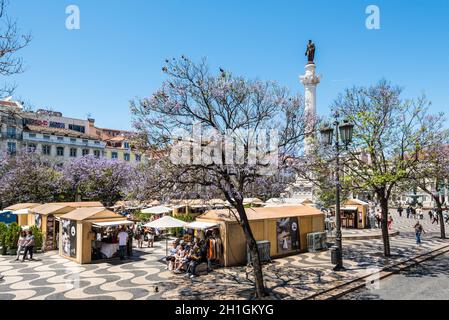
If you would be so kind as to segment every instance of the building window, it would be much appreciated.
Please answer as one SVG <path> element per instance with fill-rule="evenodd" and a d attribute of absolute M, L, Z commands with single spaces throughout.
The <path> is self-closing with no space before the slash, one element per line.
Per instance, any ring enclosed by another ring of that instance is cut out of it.
<path fill-rule="evenodd" d="M 64 139 L 64 137 L 57 137 L 58 142 L 59 141 L 63 141 Z"/>
<path fill-rule="evenodd" d="M 97 145 L 101 144 L 100 143 L 100 141 L 95 141 L 94 143 Z"/>
<path fill-rule="evenodd" d="M 90 151 L 89 149 L 83 149 L 82 151 L 82 155 L 85 156 L 89 155 Z"/>
<path fill-rule="evenodd" d="M 49 135 L 45 135 L 42 137 L 46 140 L 50 140 L 50 136 Z"/>
<path fill-rule="evenodd" d="M 136 162 L 141 162 L 141 156 L 136 154 L 135 157 Z"/>
<path fill-rule="evenodd" d="M 36 138 L 36 134 L 34 134 L 30 133 L 29 136 L 31 138 Z"/>
<path fill-rule="evenodd" d="M 94 150 L 94 154 L 95 158 L 100 158 L 100 150 Z"/>
<path fill-rule="evenodd" d="M 124 155 L 124 160 L 126 161 L 130 161 L 130 154 L 126 153 Z"/>
<path fill-rule="evenodd" d="M 57 156 L 59 156 L 63 157 L 64 155 L 64 147 L 57 147 Z"/>
<path fill-rule="evenodd" d="M 77 149 L 75 148 L 70 148 L 70 157 L 76 157 L 77 155 Z"/>
<path fill-rule="evenodd" d="M 88 144 L 88 140 L 85 139 L 81 141 L 85 144 Z"/>
<path fill-rule="evenodd" d="M 50 155 L 51 153 L 51 146 L 49 145 L 43 145 L 42 147 L 42 151 L 43 155 Z"/>
<path fill-rule="evenodd" d="M 71 124 L 69 124 L 69 130 L 77 131 L 78 132 L 85 133 L 85 128 L 86 127 L 77 125 Z"/>
<path fill-rule="evenodd" d="M 14 138 L 15 140 L 16 136 L 16 128 L 14 127 L 7 127 L 7 138 Z"/>
<path fill-rule="evenodd" d="M 118 155 L 117 152 L 111 152 L 111 159 L 118 159 Z"/>
<path fill-rule="evenodd" d="M 76 138 L 71 138 L 70 141 L 72 143 L 76 143 Z"/>
<path fill-rule="evenodd" d="M 28 144 L 27 146 L 27 150 L 29 153 L 33 153 L 35 152 L 37 148 L 36 144 Z"/>
<path fill-rule="evenodd" d="M 15 155 L 16 153 L 16 143 L 14 142 L 8 142 L 7 145 L 7 153 L 10 155 Z"/>
<path fill-rule="evenodd" d="M 124 142 L 124 147 L 125 149 L 129 149 L 130 148 L 129 143 L 130 142 Z"/>

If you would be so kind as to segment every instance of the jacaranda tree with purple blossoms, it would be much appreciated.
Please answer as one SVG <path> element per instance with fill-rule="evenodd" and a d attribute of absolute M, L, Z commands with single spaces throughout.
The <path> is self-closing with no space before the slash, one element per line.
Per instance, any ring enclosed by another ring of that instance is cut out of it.
<path fill-rule="evenodd" d="M 287 155 L 293 155 L 304 138 L 304 110 L 301 96 L 291 96 L 287 90 L 273 83 L 236 77 L 221 68 L 219 74 L 212 74 L 204 60 L 196 64 L 184 56 L 179 59 L 167 60 L 163 70 L 169 79 L 151 97 L 131 102 L 131 110 L 134 116 L 134 126 L 137 131 L 138 144 L 146 151 L 158 152 L 158 158 L 153 160 L 154 188 L 167 194 L 178 193 L 182 188 L 191 190 L 199 185 L 219 190 L 221 194 L 232 206 L 231 211 L 242 229 L 250 252 L 253 266 L 256 298 L 267 295 L 257 245 L 242 200 L 249 195 L 255 182 L 260 186 L 271 187 L 270 183 L 261 183 L 262 180 L 278 174 L 280 165 Z M 196 131 L 207 132 L 199 138 L 195 135 Z M 269 140 L 270 148 L 266 148 L 265 139 Z M 193 133 L 190 138 L 183 133 Z M 270 149 L 274 144 L 276 150 Z"/>
<path fill-rule="evenodd" d="M 13 204 L 23 202 L 35 202 L 39 203 L 56 201 L 60 199 L 59 197 L 62 192 L 61 186 L 62 174 L 61 170 L 53 161 L 34 153 L 23 152 L 15 156 L 2 155 L 0 161 L 0 205 L 3 207 Z"/>
<path fill-rule="evenodd" d="M 87 156 L 75 159 L 65 165 L 63 172 L 65 180 L 65 187 L 71 197 L 77 201 L 83 199 L 96 200 L 102 202 L 106 207 L 113 206 L 119 200 L 123 199 L 127 194 L 129 190 L 128 188 L 133 175 L 136 168 L 132 167 L 129 163 L 122 161 L 103 158 L 97 158 L 93 156 Z"/>

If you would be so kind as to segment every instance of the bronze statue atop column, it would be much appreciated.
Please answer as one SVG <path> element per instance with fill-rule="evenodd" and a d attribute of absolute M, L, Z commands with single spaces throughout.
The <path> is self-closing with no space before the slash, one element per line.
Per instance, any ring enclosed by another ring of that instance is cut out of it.
<path fill-rule="evenodd" d="M 316 50 L 315 45 L 312 41 L 313 40 L 309 40 L 309 43 L 308 43 L 305 55 L 308 56 L 308 64 L 314 64 L 315 50 Z"/>

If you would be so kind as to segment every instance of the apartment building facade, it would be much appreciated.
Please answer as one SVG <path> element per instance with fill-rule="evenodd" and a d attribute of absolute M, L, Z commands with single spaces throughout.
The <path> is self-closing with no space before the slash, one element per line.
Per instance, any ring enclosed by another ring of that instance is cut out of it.
<path fill-rule="evenodd" d="M 20 102 L 8 101 L 0 101 L 0 152 L 12 155 L 23 151 L 36 152 L 49 157 L 61 160 L 65 160 L 90 155 L 126 161 L 140 162 L 145 160 L 132 146 L 127 137 L 132 133 L 122 130 L 104 129 L 96 127 L 94 119 L 80 119 L 65 117 L 59 112 L 44 110 L 39 110 L 35 112 L 25 112 Z"/>

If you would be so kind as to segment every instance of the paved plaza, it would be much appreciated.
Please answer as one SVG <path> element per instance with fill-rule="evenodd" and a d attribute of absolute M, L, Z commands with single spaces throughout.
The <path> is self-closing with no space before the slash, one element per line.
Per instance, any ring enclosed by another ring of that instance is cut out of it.
<path fill-rule="evenodd" d="M 0 283 L 0 300 L 13 299 L 116 299 L 124 300 L 139 299 L 250 299 L 253 286 L 251 271 L 245 267 L 224 268 L 215 270 L 207 275 L 191 279 L 181 275 L 176 275 L 166 270 L 161 258 L 165 255 L 165 242 L 158 242 L 154 248 L 135 249 L 133 259 L 122 262 L 118 260 L 86 265 L 79 265 L 59 256 L 56 251 L 37 255 L 37 261 L 29 262 L 15 262 L 13 257 L 0 256 L 0 272 L 6 277 Z M 382 256 L 382 243 L 381 239 L 349 240 L 344 242 L 344 255 L 346 272 L 333 273 L 330 261 L 330 252 L 306 253 L 275 260 L 264 266 L 265 281 L 272 299 L 302 299 L 324 290 L 358 277 L 368 275 L 373 269 L 400 262 L 449 244 L 449 240 L 439 240 L 439 226 L 430 224 L 428 219 L 423 220 L 424 227 L 427 232 L 423 238 L 423 245 L 415 245 L 413 228 L 414 220 L 399 217 L 394 214 L 395 222 L 394 229 L 400 231 L 399 235 L 391 238 L 392 257 L 387 259 Z"/>

